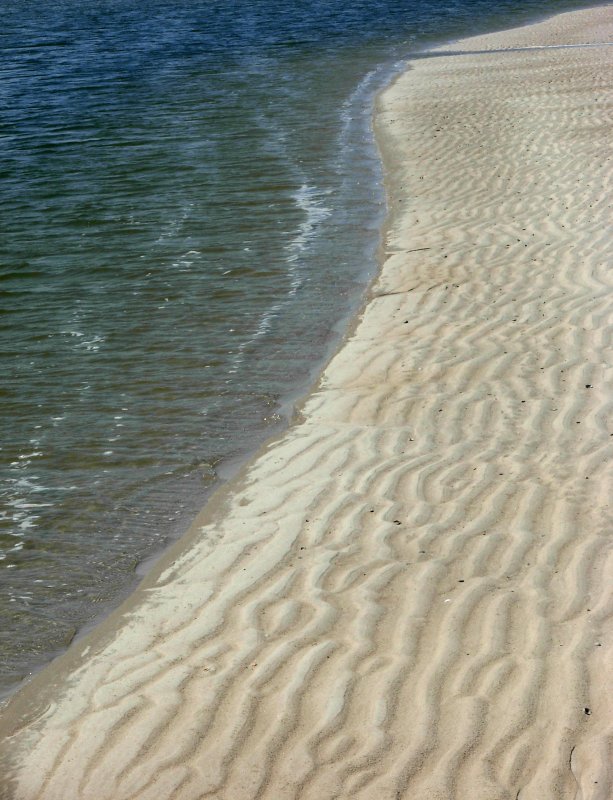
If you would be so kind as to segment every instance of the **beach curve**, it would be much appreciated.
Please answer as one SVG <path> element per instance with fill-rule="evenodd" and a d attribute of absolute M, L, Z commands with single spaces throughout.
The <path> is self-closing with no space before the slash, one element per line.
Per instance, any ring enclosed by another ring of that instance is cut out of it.
<path fill-rule="evenodd" d="M 611 454 L 611 280 L 607 261 L 611 207 L 611 84 L 613 8 L 605 6 L 558 16 L 536 25 L 463 41 L 456 48 L 484 51 L 417 60 L 378 99 L 374 125 L 383 155 L 389 206 L 383 265 L 359 321 L 286 434 L 270 444 L 216 500 L 132 600 L 13 699 L 1 721 L 2 800 L 218 800 L 357 798 L 361 800 L 518 800 L 608 800 L 613 794 L 613 702 L 610 695 L 612 623 L 610 518 Z M 550 44 L 603 44 L 552 50 Z"/>

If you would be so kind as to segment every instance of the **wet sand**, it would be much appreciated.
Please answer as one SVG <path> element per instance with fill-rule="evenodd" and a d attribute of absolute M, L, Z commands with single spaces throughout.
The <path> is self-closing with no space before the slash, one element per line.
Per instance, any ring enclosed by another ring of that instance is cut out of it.
<path fill-rule="evenodd" d="M 609 800 L 613 795 L 612 617 L 610 515 L 612 424 L 610 225 L 613 160 L 610 152 L 613 46 L 546 49 L 550 45 L 613 42 L 613 6 L 560 15 L 537 25 L 465 40 L 443 51 L 537 48 L 416 60 L 379 98 L 374 123 L 386 170 L 389 210 L 381 271 L 357 323 L 286 434 L 270 444 L 209 505 L 191 531 L 118 612 L 40 675 L 8 705 L 0 722 L 0 798 L 14 800 L 350 800 Z"/>

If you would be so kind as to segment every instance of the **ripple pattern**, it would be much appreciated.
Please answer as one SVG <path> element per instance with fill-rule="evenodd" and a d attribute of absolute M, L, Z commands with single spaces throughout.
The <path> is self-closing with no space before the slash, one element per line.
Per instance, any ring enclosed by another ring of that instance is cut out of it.
<path fill-rule="evenodd" d="M 8 709 L 2 756 L 9 781 L 0 796 L 14 800 L 399 800 L 606 800 L 613 795 L 613 710 L 606 686 L 613 629 L 611 521 L 611 278 L 607 257 L 611 211 L 610 96 L 612 47 L 464 55 L 418 61 L 379 98 L 376 126 L 388 177 L 390 212 L 383 269 L 355 330 L 327 368 L 290 431 L 264 448 L 235 484 L 222 491 L 183 545 L 106 627 L 44 674 L 50 698 L 35 680 L 37 715 L 23 693 Z M 559 42 L 552 22 L 539 25 L 541 43 Z M 592 23 L 594 11 L 573 15 L 574 24 Z"/>

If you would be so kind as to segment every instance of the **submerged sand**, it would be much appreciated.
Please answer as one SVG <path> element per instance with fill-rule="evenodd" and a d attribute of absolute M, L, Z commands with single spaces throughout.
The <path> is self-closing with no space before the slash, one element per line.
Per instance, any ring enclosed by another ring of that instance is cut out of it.
<path fill-rule="evenodd" d="M 3 712 L 0 797 L 13 800 L 349 800 L 609 800 L 613 797 L 612 596 L 613 554 L 610 541 L 612 280 L 606 259 L 610 245 L 613 46 L 598 46 L 441 56 L 417 61 L 379 98 L 375 124 L 387 175 L 390 208 L 383 266 L 359 321 L 286 434 L 265 448 L 239 479 L 220 494 L 187 538 L 120 612 L 33 681 Z M 455 51 L 613 41 L 613 7 L 564 14 L 541 24 L 457 43 Z"/>

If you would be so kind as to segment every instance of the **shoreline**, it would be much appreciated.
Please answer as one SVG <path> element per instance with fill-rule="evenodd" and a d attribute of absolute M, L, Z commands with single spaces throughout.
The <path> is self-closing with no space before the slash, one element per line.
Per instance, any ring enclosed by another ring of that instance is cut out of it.
<path fill-rule="evenodd" d="M 266 443 L 282 436 L 294 420 L 294 409 L 299 408 L 311 391 L 316 387 L 318 378 L 334 354 L 342 345 L 354 320 L 358 317 L 366 301 L 368 289 L 382 265 L 382 257 L 373 255 L 381 248 L 373 241 L 364 255 L 370 266 L 358 271 L 353 282 L 355 288 L 344 312 L 333 324 L 322 354 L 311 362 L 307 377 L 278 396 L 279 405 L 273 410 L 276 422 L 254 434 L 246 445 L 238 448 L 218 462 L 213 458 L 212 467 L 215 473 L 212 484 L 206 486 L 202 494 L 193 487 L 175 486 L 177 507 L 182 509 L 176 520 L 166 528 L 162 542 L 133 560 L 133 571 L 112 597 L 107 597 L 97 605 L 98 611 L 83 622 L 75 621 L 70 639 L 66 638 L 61 644 L 38 654 L 34 660 L 22 669 L 19 680 L 4 684 L 0 692 L 0 709 L 38 674 L 76 642 L 96 628 L 134 593 L 143 579 L 172 546 L 185 535 L 210 497 L 237 474 L 243 466 L 251 462 Z M 448 39 L 445 44 L 430 43 L 428 51 L 422 54 L 418 51 L 406 53 L 401 60 L 381 62 L 377 68 L 384 77 L 375 79 L 379 87 L 369 90 L 371 104 L 374 105 L 374 98 L 381 90 L 382 79 L 386 87 L 399 72 L 399 64 L 426 56 L 437 48 L 450 47 L 456 39 Z M 542 14 L 521 23 L 519 27 L 524 27 L 548 18 Z M 149 513 L 152 507 L 143 501 L 139 507 Z M 379 227 L 380 235 L 385 219 L 384 215 Z M 383 192 L 382 181 L 377 180 L 377 185 Z M 372 150 L 378 152 L 373 140 Z"/>
<path fill-rule="evenodd" d="M 388 102 L 429 72 L 446 69 L 434 58 L 411 64 L 377 99 L 378 141 L 388 140 L 382 148 L 389 202 L 384 249 L 387 256 L 361 311 L 287 431 L 266 445 L 211 499 L 186 536 L 165 554 L 134 595 L 97 628 L 45 670 L 9 702 L 2 728 L 18 727 L 34 713 L 33 701 L 49 708 L 4 749 L 5 764 L 17 756 L 15 793 L 0 786 L 0 798 L 94 798 L 99 780 L 110 781 L 103 797 L 131 797 L 142 780 L 142 797 L 189 797 L 194 793 L 193 758 L 203 739 L 189 716 L 189 693 L 209 692 L 203 673 L 220 676 L 210 702 L 217 710 L 207 724 L 208 754 L 219 758 L 218 780 L 229 763 L 235 764 L 235 783 L 214 790 L 217 797 L 298 796 L 296 775 L 309 776 L 303 796 L 392 797 L 392 777 L 368 776 L 356 751 L 350 779 L 340 788 L 337 784 L 352 748 L 346 737 L 359 740 L 358 712 L 344 698 L 354 695 L 373 724 L 370 741 L 361 746 L 384 761 L 382 746 L 394 735 L 390 701 L 401 694 L 409 674 L 398 631 L 399 619 L 381 622 L 387 603 L 414 602 L 406 616 L 417 633 L 420 619 L 443 631 L 444 612 L 434 607 L 433 585 L 451 594 L 458 587 L 443 575 L 459 568 L 458 559 L 477 534 L 449 538 L 447 553 L 413 552 L 416 542 L 399 542 L 398 531 L 427 529 L 420 544 L 435 549 L 446 525 L 462 525 L 453 515 L 436 518 L 465 478 L 456 471 L 467 468 L 457 420 L 492 431 L 493 402 L 486 401 L 476 381 L 487 372 L 487 352 L 458 369 L 450 364 L 404 370 L 401 361 L 416 357 L 404 344 L 408 323 L 416 352 L 436 345 L 435 317 L 449 315 L 442 336 L 452 350 L 458 335 L 470 329 L 467 317 L 455 331 L 453 315 L 462 305 L 442 299 L 451 281 L 447 267 L 424 256 L 443 240 L 454 267 L 468 283 L 476 277 L 460 271 L 463 242 L 457 228 L 446 228 L 439 198 L 420 204 L 420 228 L 397 207 L 410 199 L 400 184 L 416 177 L 407 171 L 429 161 L 405 152 L 383 124 Z M 480 623 L 475 611 L 495 589 L 490 575 L 458 612 L 467 626 Z M 449 436 L 420 394 L 411 390 L 425 381 L 435 399 L 452 405 Z M 185 754 L 160 777 L 145 778 L 156 752 L 163 762 L 176 744 Z M 517 393 L 525 381 L 526 363 L 514 367 L 508 358 L 501 366 L 511 371 L 508 385 Z M 472 392 L 470 405 L 456 405 L 448 387 L 462 370 L 461 391 Z M 163 686 L 174 704 L 172 717 L 163 703 L 155 714 L 151 686 Z M 322 749 L 319 778 L 307 766 L 306 742 Z M 290 719 L 276 720 L 269 692 L 286 698 Z M 491 515 L 505 507 L 501 488 L 480 502 Z M 315 723 L 299 696 L 305 684 L 322 719 Z M 131 729 L 136 749 L 130 757 L 114 731 Z M 449 791 L 432 782 L 421 786 L 405 783 L 407 793 Z M 496 262 L 495 238 L 489 234 L 479 246 Z M 477 468 L 481 494 L 493 475 L 484 464 Z M 443 651 L 438 667 L 453 670 L 443 645 L 431 638 L 430 645 Z M 469 335 L 475 349 L 481 335 L 501 336 L 489 326 Z M 71 768 L 67 753 L 77 745 L 84 764 Z M 485 558 L 510 545 L 502 531 Z M 273 760 L 274 741 L 288 759 L 285 768 Z M 494 681 L 495 666 L 484 651 L 482 668 Z M 529 27 L 544 26 L 552 37 L 561 35 L 552 19 Z M 423 641 L 412 656 L 417 664 L 427 654 Z M 476 38 L 509 38 L 522 28 Z M 465 63 L 472 57 L 460 55 L 466 74 L 482 70 Z M 558 15 L 562 17 L 603 13 L 592 9 Z M 467 700 L 467 717 L 479 717 L 479 709 Z M 608 783 L 601 779 L 599 793 L 584 796 L 604 798 Z M 422 442 L 414 434 L 418 421 L 425 422 Z M 429 599 L 402 597 L 419 588 Z M 522 434 L 519 411 L 507 409 Z M 555 427 L 541 410 L 532 418 Z M 152 724 L 166 741 L 149 739 Z M 547 51 L 546 58 L 564 60 L 564 53 Z M 585 384 L 597 383 L 591 373 L 581 372 Z M 426 309 L 419 323 L 404 321 Z M 277 739 L 266 735 L 267 725 L 277 729 Z M 367 684 L 365 691 L 353 691 L 359 679 Z M 569 536 L 555 546 L 571 549 Z M 261 495 L 263 486 L 282 501 Z M 249 707 L 260 696 L 262 712 Z M 522 479 L 521 458 L 513 480 Z M 402 179 L 390 179 L 394 170 L 402 170 Z M 552 384 L 553 396 L 560 397 L 560 386 Z M 522 547 L 533 546 L 522 532 Z M 519 571 L 518 552 L 510 560 Z M 457 682 L 469 680 L 456 669 Z M 508 600 L 497 598 L 501 613 Z M 85 776 L 89 757 L 94 770 Z M 59 766 L 45 773 L 57 757 Z M 394 786 L 405 786 L 396 774 Z"/>

